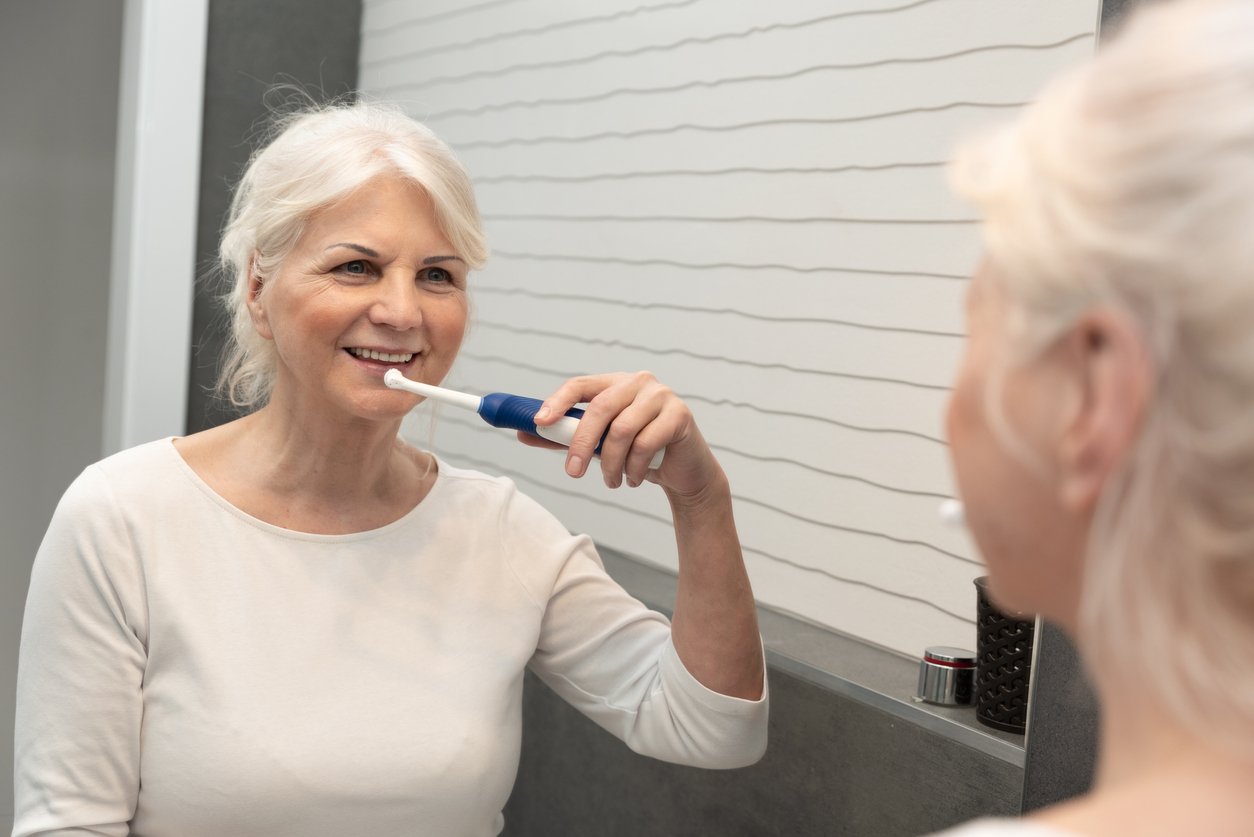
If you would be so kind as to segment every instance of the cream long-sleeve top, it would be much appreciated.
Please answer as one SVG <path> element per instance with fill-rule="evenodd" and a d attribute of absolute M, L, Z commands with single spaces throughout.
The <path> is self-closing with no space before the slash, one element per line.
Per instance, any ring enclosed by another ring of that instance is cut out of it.
<path fill-rule="evenodd" d="M 123 452 L 88 468 L 66 491 L 35 560 L 23 626 L 17 698 L 14 835 L 138 835 L 142 837 L 249 835 L 495 835 L 518 769 L 523 671 L 529 667 L 565 699 L 638 752 L 683 764 L 726 769 L 751 764 L 766 750 L 767 699 L 748 701 L 714 693 L 692 677 L 676 654 L 666 618 L 645 608 L 608 577 L 588 537 L 574 536 L 509 481 L 440 464 L 429 495 L 406 516 L 377 530 L 338 536 L 304 534 L 269 525 L 231 506 L 195 475 L 168 439 Z"/>

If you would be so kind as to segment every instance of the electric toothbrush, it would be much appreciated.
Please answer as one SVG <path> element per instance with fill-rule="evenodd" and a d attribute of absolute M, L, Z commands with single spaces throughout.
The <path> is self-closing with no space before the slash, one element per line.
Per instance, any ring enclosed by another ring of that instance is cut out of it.
<path fill-rule="evenodd" d="M 550 426 L 537 426 L 533 420 L 543 400 L 502 393 L 493 393 L 480 397 L 408 380 L 399 370 L 391 369 L 383 376 L 386 387 L 402 390 L 476 413 L 486 422 L 494 427 L 518 430 L 569 447 L 585 410 L 575 408 L 567 411 L 563 417 Z M 665 450 L 657 451 L 648 467 L 653 471 L 661 466 Z M 593 452 L 600 455 L 604 435 Z"/>

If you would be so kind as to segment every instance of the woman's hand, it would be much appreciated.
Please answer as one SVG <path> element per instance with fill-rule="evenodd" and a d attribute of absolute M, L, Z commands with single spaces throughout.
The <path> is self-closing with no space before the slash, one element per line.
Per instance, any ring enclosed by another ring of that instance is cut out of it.
<path fill-rule="evenodd" d="M 684 402 L 648 372 L 580 376 L 567 381 L 546 400 L 534 420 L 538 426 L 550 426 L 578 403 L 589 403 L 567 454 L 566 471 L 573 477 L 582 477 L 603 433 L 609 428 L 600 456 L 603 477 L 607 487 L 618 488 L 624 480 L 633 488 L 647 480 L 661 485 L 674 500 L 697 500 L 725 482 L 723 472 L 697 427 L 693 415 Z M 519 432 L 519 439 L 530 446 L 561 449 L 561 445 Z M 656 452 L 666 448 L 663 464 L 655 472 L 647 468 Z"/>

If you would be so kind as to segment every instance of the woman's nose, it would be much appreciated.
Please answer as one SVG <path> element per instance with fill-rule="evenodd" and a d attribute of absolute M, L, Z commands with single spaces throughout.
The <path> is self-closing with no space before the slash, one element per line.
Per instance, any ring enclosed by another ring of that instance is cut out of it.
<path fill-rule="evenodd" d="M 396 274 L 387 275 L 376 285 L 379 294 L 369 310 L 369 317 L 374 324 L 389 326 L 397 330 L 406 330 L 418 327 L 422 323 L 421 296 L 412 278 Z"/>

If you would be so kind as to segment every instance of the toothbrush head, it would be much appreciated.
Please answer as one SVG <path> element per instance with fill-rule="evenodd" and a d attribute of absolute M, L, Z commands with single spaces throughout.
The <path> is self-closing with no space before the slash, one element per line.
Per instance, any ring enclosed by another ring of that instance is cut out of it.
<path fill-rule="evenodd" d="M 960 527 L 965 525 L 965 517 L 963 504 L 960 500 L 954 499 L 947 499 L 940 504 L 938 511 L 940 518 L 946 523 L 955 527 Z"/>
<path fill-rule="evenodd" d="M 386 387 L 405 391 L 447 404 L 474 412 L 478 412 L 482 402 L 480 397 L 454 391 L 411 380 L 405 377 L 396 369 L 390 369 L 385 373 L 383 381 Z"/>

